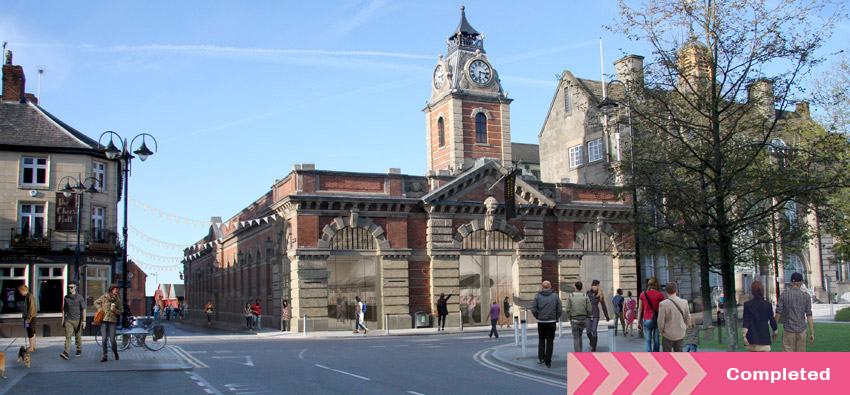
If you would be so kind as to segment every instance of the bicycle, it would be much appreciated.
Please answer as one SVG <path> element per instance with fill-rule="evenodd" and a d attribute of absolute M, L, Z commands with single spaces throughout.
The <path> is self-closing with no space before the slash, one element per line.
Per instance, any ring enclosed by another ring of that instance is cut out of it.
<path fill-rule="evenodd" d="M 121 331 L 120 333 L 116 333 L 116 341 L 119 352 L 125 350 L 132 344 L 137 347 L 144 347 L 152 351 L 159 351 L 167 344 L 167 337 L 164 328 L 160 325 L 154 325 L 154 321 L 152 317 L 132 317 L 130 321 L 130 327 Z M 96 343 L 101 347 L 102 327 L 98 331 L 96 338 Z"/>

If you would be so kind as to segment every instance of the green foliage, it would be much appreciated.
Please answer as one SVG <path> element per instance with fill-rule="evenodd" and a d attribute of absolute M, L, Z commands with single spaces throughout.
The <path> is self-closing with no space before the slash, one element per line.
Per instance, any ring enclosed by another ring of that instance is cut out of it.
<path fill-rule="evenodd" d="M 835 317 L 835 321 L 848 322 L 850 322 L 850 307 L 848 307 L 840 310 L 836 313 Z"/>
<path fill-rule="evenodd" d="M 850 324 L 836 323 L 823 323 L 815 322 L 814 327 L 816 336 L 813 344 L 807 344 L 806 352 L 850 352 Z M 723 345 L 717 344 L 717 334 L 715 330 L 714 337 L 710 340 L 705 340 L 701 338 L 699 349 L 701 351 L 708 349 L 713 350 L 724 350 L 729 342 L 724 331 Z M 780 324 L 779 337 L 772 342 L 771 352 L 782 352 L 782 337 L 783 328 Z M 739 329 L 738 334 L 738 344 L 743 345 L 743 338 L 742 333 Z M 741 346 L 738 351 L 747 352 L 746 348 Z"/>

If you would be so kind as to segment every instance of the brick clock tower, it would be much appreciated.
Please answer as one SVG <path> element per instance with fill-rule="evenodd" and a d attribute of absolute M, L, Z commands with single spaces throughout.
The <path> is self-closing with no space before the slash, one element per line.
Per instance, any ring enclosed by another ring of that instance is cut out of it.
<path fill-rule="evenodd" d="M 493 159 L 501 161 L 504 166 L 511 166 L 510 102 L 500 83 L 497 73 L 489 61 L 483 46 L 484 35 L 473 29 L 466 19 L 464 7 L 461 7 L 461 19 L 456 29 L 447 40 L 447 54 L 440 56 L 433 72 L 431 97 L 425 109 L 427 141 L 428 170 L 448 170 L 453 173 L 472 167 L 477 159 Z"/>

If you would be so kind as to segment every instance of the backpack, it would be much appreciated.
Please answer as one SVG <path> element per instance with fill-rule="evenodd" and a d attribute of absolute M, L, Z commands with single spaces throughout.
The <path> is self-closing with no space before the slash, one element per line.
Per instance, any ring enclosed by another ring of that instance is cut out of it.
<path fill-rule="evenodd" d="M 366 303 L 364 302 L 362 302 L 361 312 L 365 314 L 367 310 Z"/>

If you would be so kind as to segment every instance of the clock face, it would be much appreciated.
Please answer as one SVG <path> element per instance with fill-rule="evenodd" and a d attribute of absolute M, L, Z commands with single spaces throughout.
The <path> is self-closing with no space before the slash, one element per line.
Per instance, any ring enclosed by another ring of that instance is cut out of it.
<path fill-rule="evenodd" d="M 434 80 L 434 86 L 436 89 L 440 89 L 443 85 L 444 79 L 444 73 L 442 65 L 438 65 L 435 69 L 433 78 Z"/>
<path fill-rule="evenodd" d="M 483 84 L 489 81 L 491 77 L 491 70 L 489 65 L 485 62 L 481 60 L 475 60 L 470 64 L 469 69 L 469 74 L 471 79 L 475 82 L 479 84 Z"/>

